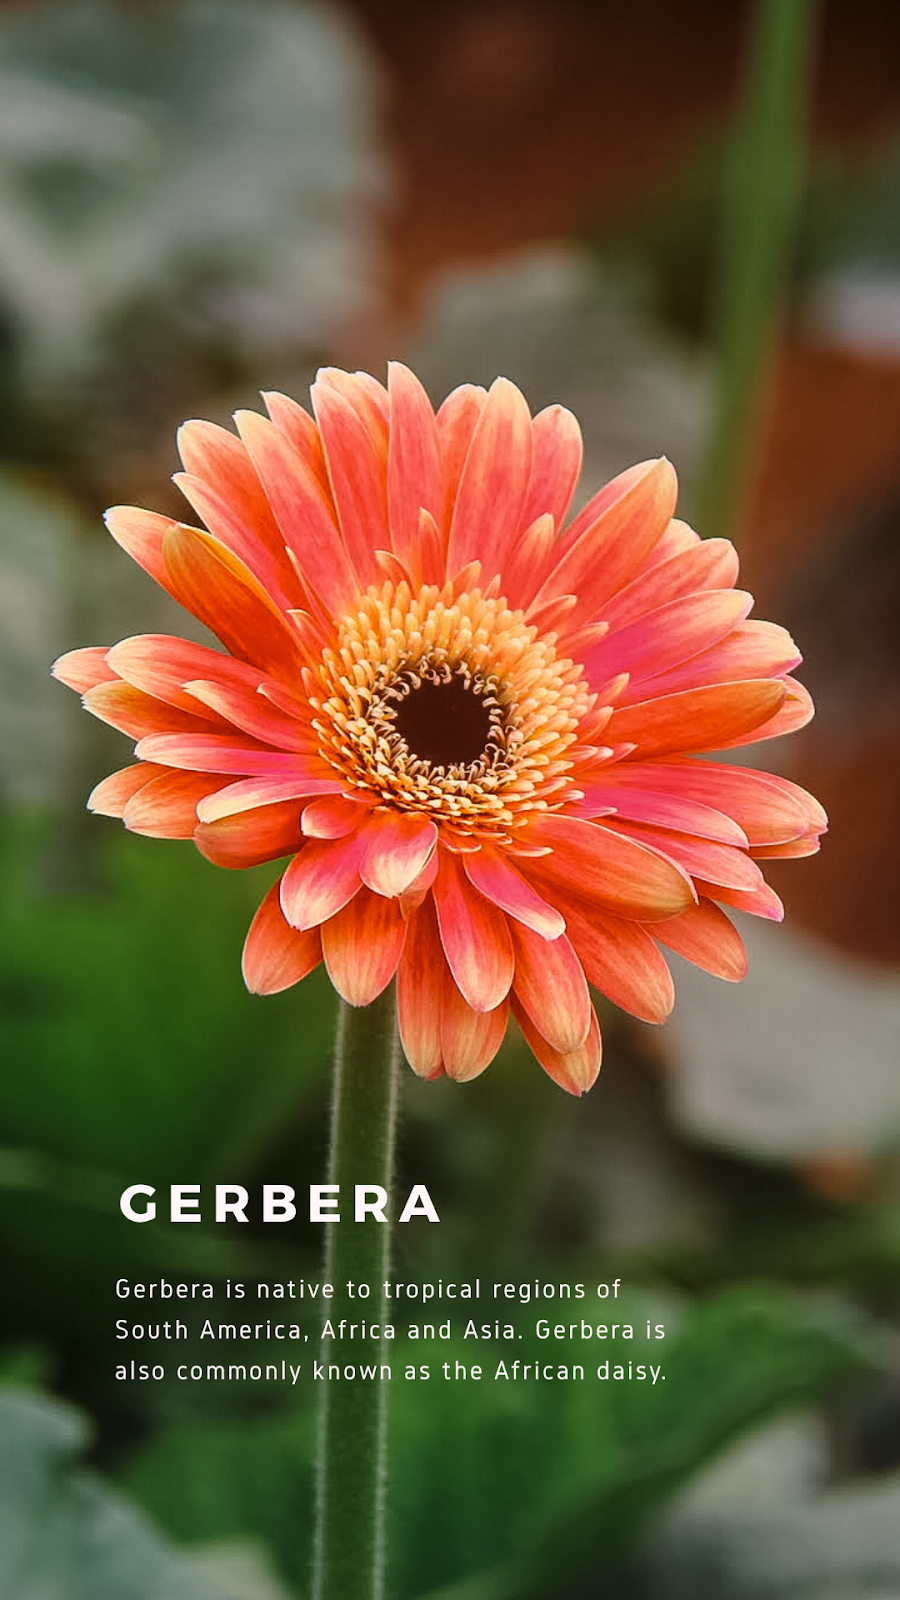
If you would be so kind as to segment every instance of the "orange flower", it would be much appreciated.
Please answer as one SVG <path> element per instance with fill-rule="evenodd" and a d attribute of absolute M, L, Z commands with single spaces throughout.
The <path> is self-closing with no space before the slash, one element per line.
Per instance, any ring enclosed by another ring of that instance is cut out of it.
<path fill-rule="evenodd" d="M 745 973 L 745 948 L 722 905 L 777 919 L 783 914 L 756 861 L 813 852 L 827 820 L 815 800 L 784 778 L 696 757 L 792 731 L 812 715 L 808 693 L 788 675 L 801 659 L 784 629 L 748 618 L 752 597 L 734 587 L 738 558 L 727 540 L 703 541 L 674 516 L 676 475 L 664 458 L 625 471 L 563 527 L 581 465 L 578 423 L 558 405 L 532 418 L 521 394 L 509 381 L 454 390 L 436 414 L 412 372 L 392 365 L 387 390 L 368 375 L 324 370 L 312 390 L 315 420 L 284 395 L 266 396 L 270 419 L 239 412 L 238 437 L 204 421 L 182 427 L 180 486 L 209 531 L 125 506 L 107 514 L 114 538 L 219 639 L 226 652 L 157 634 L 66 654 L 54 669 L 94 714 L 136 739 L 137 762 L 98 784 L 88 805 L 142 834 L 192 840 L 213 863 L 236 868 L 291 857 L 254 919 L 244 948 L 244 978 L 253 992 L 272 993 L 296 983 L 323 960 L 336 990 L 354 1006 L 371 1002 L 396 975 L 400 1033 L 408 1061 L 421 1076 L 475 1077 L 496 1055 L 512 1009 L 537 1059 L 563 1088 L 580 1094 L 596 1079 L 602 1046 L 588 983 L 635 1016 L 658 1023 L 673 1005 L 672 981 L 659 944 L 732 981 Z"/>

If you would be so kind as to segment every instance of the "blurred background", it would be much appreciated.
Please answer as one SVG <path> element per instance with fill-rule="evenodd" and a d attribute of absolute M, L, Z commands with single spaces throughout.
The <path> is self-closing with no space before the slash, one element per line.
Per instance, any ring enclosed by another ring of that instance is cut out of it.
<path fill-rule="evenodd" d="M 438 402 L 455 383 L 510 376 L 536 410 L 554 400 L 572 407 L 586 432 L 585 496 L 631 462 L 665 452 L 679 469 L 683 511 L 703 533 L 733 535 L 759 612 L 792 628 L 819 714 L 809 730 L 759 758 L 815 790 L 833 818 L 820 858 L 772 865 L 787 924 L 747 928 L 752 974 L 738 989 L 679 965 L 674 1019 L 656 1031 L 606 1009 L 602 1080 L 577 1105 L 552 1086 L 516 1039 L 473 1085 L 404 1083 L 403 1175 L 428 1184 L 443 1221 L 398 1243 L 400 1276 L 627 1283 L 631 1316 L 665 1322 L 667 1385 L 392 1390 L 392 1600 L 682 1600 L 887 1600 L 900 1594 L 900 841 L 900 13 L 891 0 L 630 0 L 342 0 L 178 0 L 4 4 L 0 19 L 0 1588 L 6 1600 L 298 1600 L 307 1592 L 313 1389 L 116 1382 L 115 1279 L 294 1279 L 319 1273 L 318 1230 L 127 1225 L 116 1204 L 127 1182 L 314 1182 L 324 1177 L 333 997 L 320 976 L 265 1002 L 243 993 L 238 962 L 245 927 L 273 872 L 221 873 L 185 845 L 140 840 L 83 810 L 92 783 L 128 759 L 123 739 L 86 717 L 47 672 L 61 650 L 185 623 L 103 532 L 103 507 L 128 500 L 180 515 L 173 430 L 191 414 L 220 421 L 274 387 L 303 399 L 317 364 L 364 366 L 382 378 L 387 357 L 408 360 Z"/>

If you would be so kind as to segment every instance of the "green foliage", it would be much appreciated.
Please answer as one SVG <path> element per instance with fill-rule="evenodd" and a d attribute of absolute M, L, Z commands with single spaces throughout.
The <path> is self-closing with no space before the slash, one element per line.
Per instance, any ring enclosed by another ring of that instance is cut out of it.
<path fill-rule="evenodd" d="M 864 1362 L 850 1330 L 771 1289 L 743 1288 L 696 1304 L 677 1333 L 661 1342 L 565 1346 L 523 1338 L 522 1343 L 412 1342 L 391 1347 L 391 1568 L 394 1591 L 403 1600 L 449 1585 L 446 1600 L 541 1600 L 620 1556 L 664 1500 L 739 1433 L 784 1408 L 816 1398 L 831 1382 Z M 286 1577 L 301 1584 L 306 1574 L 311 1521 L 311 1431 L 308 1423 L 289 1416 L 234 1424 L 181 1427 L 167 1431 L 135 1460 L 128 1485 L 169 1531 L 181 1538 L 219 1538 L 230 1531 L 266 1539 Z M 584 1362 L 585 1381 L 494 1382 L 498 1360 Z M 657 1383 L 597 1381 L 597 1362 L 607 1358 L 662 1364 L 666 1376 Z M 444 1380 L 440 1363 L 480 1363 L 483 1379 Z M 426 1360 L 432 1376 L 405 1381 L 404 1366 Z M 630 1307 L 637 1324 L 642 1308 Z"/>
<path fill-rule="evenodd" d="M 9 1600 L 133 1600 L 235 1600 L 224 1588 L 211 1588 L 117 1491 L 77 1462 L 87 1442 L 87 1429 L 81 1417 L 67 1406 L 16 1390 L 0 1390 L 0 1593 Z"/>

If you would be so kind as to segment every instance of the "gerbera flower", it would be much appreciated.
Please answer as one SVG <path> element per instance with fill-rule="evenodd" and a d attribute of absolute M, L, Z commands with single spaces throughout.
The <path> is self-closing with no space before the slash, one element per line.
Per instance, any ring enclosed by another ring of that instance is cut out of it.
<path fill-rule="evenodd" d="M 315 419 L 279 393 L 265 397 L 270 417 L 238 413 L 238 435 L 197 420 L 180 430 L 181 488 L 209 532 L 139 508 L 117 507 L 107 517 L 114 538 L 217 637 L 225 651 L 158 634 L 66 654 L 53 669 L 94 714 L 136 739 L 137 762 L 98 784 L 88 805 L 144 835 L 192 839 L 209 860 L 231 869 L 291 857 L 251 924 L 242 961 L 248 987 L 268 994 L 295 984 L 323 960 L 337 992 L 357 1007 L 373 1000 L 396 976 L 401 1043 L 417 1074 L 471 1079 L 496 1055 L 512 1010 L 538 1061 L 569 1092 L 585 1091 L 598 1073 L 602 1045 L 588 984 L 640 1019 L 663 1021 L 674 999 L 662 945 L 729 980 L 743 976 L 746 953 L 723 906 L 777 919 L 783 912 L 757 861 L 813 852 L 827 820 L 815 800 L 786 779 L 698 757 L 797 729 L 812 715 L 808 693 L 788 675 L 801 659 L 783 628 L 750 619 L 751 595 L 735 589 L 737 554 L 725 539 L 704 541 L 675 519 L 676 474 L 665 459 L 634 466 L 602 490 L 565 526 L 582 459 L 577 421 L 559 405 L 533 417 L 510 382 L 457 388 L 435 413 L 416 377 L 394 364 L 387 389 L 367 375 L 324 370 L 311 391 Z"/>

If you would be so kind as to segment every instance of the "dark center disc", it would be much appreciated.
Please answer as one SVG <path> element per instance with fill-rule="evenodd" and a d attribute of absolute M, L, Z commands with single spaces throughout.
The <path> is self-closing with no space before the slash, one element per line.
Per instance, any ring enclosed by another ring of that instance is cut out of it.
<path fill-rule="evenodd" d="M 410 690 L 400 703 L 396 712 L 395 727 L 413 755 L 436 766 L 468 765 L 478 760 L 485 752 L 491 727 L 490 714 L 481 697 L 460 678 L 453 678 L 449 682 L 435 683 L 426 682 Z"/>

